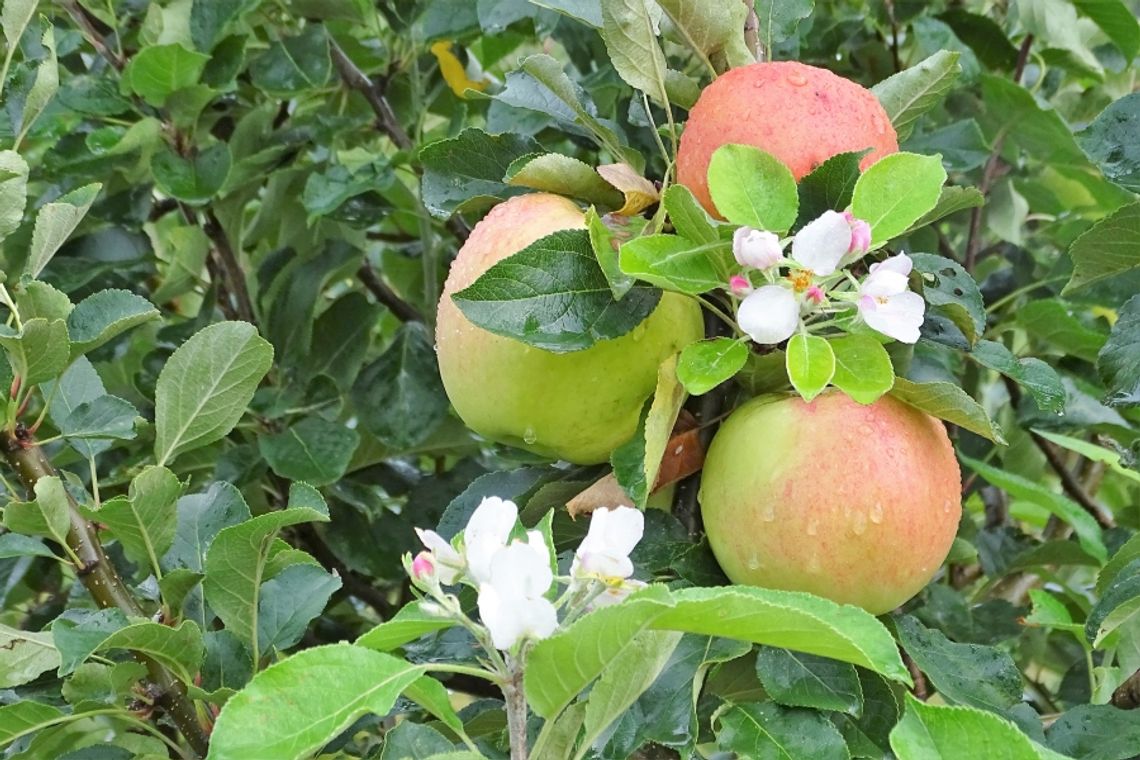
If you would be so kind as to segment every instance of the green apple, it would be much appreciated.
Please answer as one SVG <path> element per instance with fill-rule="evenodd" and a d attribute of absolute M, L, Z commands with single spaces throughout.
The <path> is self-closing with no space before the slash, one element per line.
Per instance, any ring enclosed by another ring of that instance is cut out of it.
<path fill-rule="evenodd" d="M 631 332 L 617 339 L 598 342 L 587 350 L 558 354 L 485 331 L 469 322 L 452 300 L 452 295 L 468 286 L 496 262 L 519 251 L 538 239 L 560 230 L 585 228 L 584 216 L 577 206 L 561 196 L 540 193 L 514 197 L 498 205 L 475 227 L 453 264 L 438 307 L 436 335 L 439 363 L 444 386 L 456 412 L 471 429 L 489 439 L 578 464 L 606 462 L 612 450 L 634 435 L 643 403 L 655 389 L 658 367 L 666 358 L 703 335 L 701 311 L 694 300 L 666 292 L 654 312 Z"/>
<path fill-rule="evenodd" d="M 738 407 L 716 434 L 706 458 L 699 497 L 704 524 L 712 549 L 725 573 L 736 583 L 809 592 L 842 603 L 856 604 L 876 615 L 888 612 L 915 595 L 930 581 L 946 557 L 955 536 L 961 513 L 961 473 L 944 426 L 937 420 L 887 395 L 871 405 L 860 405 L 841 392 L 827 392 L 808 404 L 798 397 L 764 396 Z"/>

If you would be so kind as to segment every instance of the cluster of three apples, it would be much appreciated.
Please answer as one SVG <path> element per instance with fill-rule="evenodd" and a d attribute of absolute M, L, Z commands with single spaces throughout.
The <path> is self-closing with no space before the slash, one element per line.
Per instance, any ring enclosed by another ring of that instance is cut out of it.
<path fill-rule="evenodd" d="M 840 392 L 829 392 L 808 403 L 794 396 L 763 396 L 745 403 L 722 425 L 711 445 L 703 472 L 700 500 L 704 524 L 713 552 L 731 581 L 772 588 L 807 591 L 880 614 L 894 608 L 926 586 L 945 558 L 957 529 L 960 512 L 960 476 L 952 446 L 940 422 L 890 397 L 862 406 Z M 485 331 L 469 322 L 451 299 L 496 263 L 555 231 L 585 227 L 583 212 L 565 197 L 540 193 L 514 197 L 498 205 L 475 228 L 454 262 L 439 305 L 436 333 L 441 376 L 454 409 L 470 428 L 487 438 L 581 465 L 602 462 L 635 432 L 643 404 L 656 385 L 658 365 L 703 334 L 703 318 L 695 300 L 666 292 L 651 315 L 627 335 L 576 352 L 557 354 Z M 895 132 L 872 92 L 823 69 L 792 62 L 754 64 L 728 71 L 706 88 L 690 113 L 677 155 L 677 179 L 716 215 L 707 187 L 707 167 L 715 148 L 732 143 L 756 145 L 786 163 L 798 180 L 835 153 L 870 149 L 861 168 L 898 149 Z"/>

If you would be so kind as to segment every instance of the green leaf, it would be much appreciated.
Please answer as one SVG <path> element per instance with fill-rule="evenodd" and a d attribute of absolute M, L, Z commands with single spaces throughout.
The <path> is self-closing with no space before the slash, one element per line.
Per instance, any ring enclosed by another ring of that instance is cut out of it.
<path fill-rule="evenodd" d="M 677 368 L 677 377 L 691 395 L 701 395 L 733 377 L 746 363 L 749 353 L 748 347 L 740 341 L 725 337 L 718 337 L 690 344 L 682 350 Z"/>
<path fill-rule="evenodd" d="M 459 735 L 463 730 L 463 721 L 452 706 L 450 692 L 441 682 L 430 676 L 425 675 L 416 680 L 412 685 L 406 688 L 404 693 L 407 698 L 415 702 L 427 712 L 437 718 L 455 734 Z"/>
<path fill-rule="evenodd" d="M 1140 724 L 1137 720 L 1134 712 L 1102 704 L 1085 704 L 1076 706 L 1060 715 L 1047 729 L 1046 737 L 1049 748 L 1066 756 L 1088 760 L 1105 760 L 1134 757 L 1137 749 L 1140 745 Z"/>
<path fill-rule="evenodd" d="M 1024 624 L 1028 626 L 1042 627 L 1071 632 L 1082 638 L 1084 627 L 1073 622 L 1071 614 L 1062 602 L 1049 592 L 1041 589 L 1030 589 L 1029 594 L 1032 604 L 1032 613 L 1024 618 Z"/>
<path fill-rule="evenodd" d="M 531 653 L 526 674 L 526 688 L 533 710 L 542 717 L 553 717 L 604 671 L 608 664 L 626 648 L 638 632 L 645 630 L 677 630 L 709 636 L 718 636 L 787 648 L 858 664 L 902 682 L 910 681 L 890 633 L 872 616 L 859 608 L 841 605 L 807 594 L 745 587 L 693 588 L 671 593 L 662 586 L 651 586 L 618 605 L 600 609 L 574 622 L 569 628 L 537 643 Z M 580 645 L 585 641 L 592 642 L 588 648 Z"/>
<path fill-rule="evenodd" d="M 748 10 L 744 3 L 706 4 L 689 2 L 685 0 L 658 0 L 658 4 L 672 23 L 676 34 L 692 49 L 697 53 L 711 70 L 712 66 L 709 60 L 722 52 L 729 67 L 744 66 L 755 62 L 755 58 L 747 48 L 742 34 Z"/>
<path fill-rule="evenodd" d="M 912 135 L 905 143 L 905 149 L 909 152 L 924 154 L 937 152 L 941 154 L 944 165 L 949 172 L 963 172 L 980 167 L 988 160 L 991 150 L 976 120 L 972 119 L 963 119 L 916 136 Z"/>
<path fill-rule="evenodd" d="M 1140 557 L 1140 533 L 1134 535 L 1117 550 L 1099 572 L 1096 583 L 1096 593 L 1102 597 L 1106 590 L 1120 574 L 1122 570 Z"/>
<path fill-rule="evenodd" d="M 676 377 L 677 357 L 671 356 L 660 365 L 655 390 L 651 401 L 647 403 L 637 430 L 631 440 L 618 447 L 611 455 L 614 476 L 636 507 L 643 509 L 655 484 L 670 436 L 685 398 L 685 390 Z"/>
<path fill-rule="evenodd" d="M 150 301 L 126 290 L 106 289 L 97 292 L 82 300 L 70 313 L 67 319 L 68 332 L 71 343 L 71 359 L 87 353 L 103 345 L 124 332 L 159 317 L 160 313 Z"/>
<path fill-rule="evenodd" d="M 715 714 L 713 720 L 719 749 L 733 753 L 733 757 L 768 758 L 783 760 L 847 760 L 851 755 L 841 734 L 825 715 L 807 710 L 785 708 L 773 703 L 745 703 L 726 706 Z"/>
<path fill-rule="evenodd" d="M 4 509 L 4 524 L 7 529 L 24 535 L 43 536 L 51 538 L 61 545 L 65 545 L 70 523 L 70 505 L 66 491 L 60 478 L 56 476 L 40 477 L 34 485 L 34 499 L 28 502 L 10 501 Z"/>
<path fill-rule="evenodd" d="M 244 15 L 257 6 L 259 0 L 213 0 L 209 2 L 194 2 L 191 8 L 189 22 L 191 38 L 199 51 L 209 53 L 221 39 L 227 29 Z"/>
<path fill-rule="evenodd" d="M 815 4 L 815 0 L 780 0 L 776 2 L 771 2 L 756 9 L 759 24 L 758 35 L 765 51 L 779 50 L 780 45 L 792 39 L 796 33 L 800 22 L 811 15 Z"/>
<path fill-rule="evenodd" d="M 1131 61 L 1140 53 L 1140 24 L 1133 12 L 1120 0 L 1073 0 L 1073 4 L 1079 12 L 1092 20 L 1113 42 L 1121 50 L 1125 59 Z"/>
<path fill-rule="evenodd" d="M 232 160 L 227 143 L 219 142 L 191 156 L 184 157 L 169 149 L 159 151 L 152 158 L 151 167 L 157 187 L 164 193 L 189 204 L 203 204 L 212 199 L 222 188 L 230 172 Z"/>
<path fill-rule="evenodd" d="M 558 353 L 587 349 L 598 341 L 619 337 L 631 331 L 651 313 L 660 299 L 660 291 L 645 285 L 635 285 L 620 302 L 616 301 L 595 256 L 586 230 L 564 230 L 545 237 L 493 265 L 470 286 L 453 295 L 453 299 L 467 318 L 483 329 Z"/>
<path fill-rule="evenodd" d="M 311 23 L 306 25 L 298 35 L 272 42 L 267 51 L 250 62 L 249 71 L 255 85 L 271 95 L 285 97 L 321 88 L 330 82 L 333 72 L 329 36 L 323 24 Z"/>
<path fill-rule="evenodd" d="M 844 712 L 859 718 L 863 709 L 863 691 L 854 665 L 826 658 L 773 647 L 764 647 L 759 652 L 756 663 L 757 674 L 766 691 L 776 703 L 787 706 Z"/>
<path fill-rule="evenodd" d="M 155 455 L 160 466 L 181 454 L 216 441 L 228 434 L 241 418 L 257 387 L 272 363 L 273 349 L 250 324 L 242 322 L 222 322 L 202 329 L 183 344 L 168 360 L 157 380 L 155 418 L 156 432 Z"/>
<path fill-rule="evenodd" d="M 11 370 L 21 379 L 26 387 L 56 378 L 68 365 L 68 334 L 66 324 L 62 319 L 49 320 L 36 318 L 24 322 L 18 333 L 5 325 L 0 325 L 0 344 L 7 352 Z"/>
<path fill-rule="evenodd" d="M 1119 571 L 1114 579 L 1105 587 L 1103 595 L 1096 602 L 1089 614 L 1085 624 L 1085 635 L 1095 648 L 1106 648 L 1106 642 L 1113 633 L 1122 630 L 1134 630 L 1136 625 L 1140 624 L 1140 560 L 1134 560 Z"/>
<path fill-rule="evenodd" d="M 644 161 L 637 152 L 625 147 L 613 127 L 599 119 L 596 107 L 586 92 L 564 72 L 562 63 L 546 54 L 530 55 L 521 61 L 518 70 L 508 73 L 504 89 L 493 97 L 511 106 L 540 112 L 568 125 L 579 128 L 590 134 L 598 145 L 623 161 L 639 169 L 643 167 Z M 601 27 L 601 10 L 597 5 L 597 26 Z M 530 152 L 540 149 L 536 145 Z"/>
<path fill-rule="evenodd" d="M 359 443 L 359 433 L 339 422 L 328 420 L 318 416 L 307 416 L 299 422 L 291 424 L 279 433 L 258 437 L 258 449 L 274 472 L 287 480 L 303 481 L 318 487 L 334 483 L 344 475 Z"/>
<path fill-rule="evenodd" d="M 0 688 L 8 689 L 29 683 L 45 672 L 58 668 L 61 662 L 59 652 L 55 647 L 50 633 L 41 633 L 22 631 L 0 623 Z"/>
<path fill-rule="evenodd" d="M 943 698 L 949 701 L 1000 713 L 1021 701 L 1023 686 L 1021 676 L 1016 664 L 1008 653 L 995 647 L 953 642 L 939 631 L 926 628 L 914 618 L 908 615 L 896 618 L 894 622 L 903 647 Z"/>
<path fill-rule="evenodd" d="M 87 213 L 102 187 L 100 183 L 92 183 L 67 193 L 54 202 L 43 205 L 37 212 L 28 259 L 25 265 L 25 273 L 32 278 L 38 277 L 43 269 L 69 237 Z"/>
<path fill-rule="evenodd" d="M 454 744 L 440 732 L 427 725 L 416 723 L 410 720 L 406 720 L 384 733 L 384 745 L 378 760 L 424 760 L 454 750 Z"/>
<path fill-rule="evenodd" d="M 724 253 L 732 250 L 729 242 L 724 243 L 700 245 L 676 235 L 657 234 L 634 238 L 621 246 L 619 256 L 620 266 L 623 273 L 665 289 L 692 295 L 700 294 L 719 287 L 723 284 L 714 257 L 717 253 Z"/>
<path fill-rule="evenodd" d="M 1064 448 L 1078 453 L 1082 456 L 1094 462 L 1106 463 L 1112 471 L 1122 477 L 1140 484 L 1140 471 L 1122 466 L 1122 457 L 1120 452 L 1106 448 L 1082 439 L 1034 428 L 1032 432 Z"/>
<path fill-rule="evenodd" d="M 1030 393 L 1038 409 L 1058 414 L 1064 410 L 1066 395 L 1064 387 L 1057 372 L 1049 365 L 1037 358 L 1018 358 L 1002 344 L 987 340 L 979 340 L 971 350 L 970 357 L 983 366 L 1001 373 L 1019 384 Z"/>
<path fill-rule="evenodd" d="M 954 186 L 944 186 L 934 207 L 910 226 L 903 234 L 907 234 L 961 211 L 982 206 L 985 201 L 984 196 L 975 188 L 966 188 Z"/>
<path fill-rule="evenodd" d="M 611 209 L 620 208 L 624 202 L 622 194 L 609 184 L 589 165 L 575 158 L 555 153 L 549 153 L 536 156 L 524 155 L 511 164 L 504 176 L 507 185 L 560 194 Z"/>
<path fill-rule="evenodd" d="M 869 335 L 862 334 L 832 338 L 829 342 L 834 355 L 835 371 L 830 382 L 860 404 L 871 404 L 891 390 L 895 381 L 894 369 L 887 351 L 879 341 Z"/>
<path fill-rule="evenodd" d="M 801 226 L 817 218 L 828 210 L 842 210 L 850 205 L 855 185 L 860 175 L 859 163 L 867 151 L 839 153 L 827 159 L 800 180 L 798 187 L 799 203 L 797 226 Z"/>
<path fill-rule="evenodd" d="M 318 317 L 314 324 L 311 350 L 303 368 L 308 379 L 323 375 L 332 378 L 339 388 L 348 389 L 358 375 L 365 355 L 369 348 L 369 337 L 381 315 L 383 307 L 370 301 L 362 292 L 351 292 L 338 299 Z"/>
<path fill-rule="evenodd" d="M 179 43 L 145 47 L 132 57 L 123 73 L 123 82 L 130 91 L 140 96 L 152 106 L 162 107 L 170 94 L 198 83 L 209 56 L 189 49 Z"/>
<path fill-rule="evenodd" d="M 418 157 L 424 168 L 422 183 L 422 200 L 429 212 L 438 217 L 447 217 L 478 202 L 488 205 L 496 198 L 505 198 L 523 191 L 518 188 L 510 188 L 503 180 L 512 164 L 521 157 L 543 152 L 538 143 L 530 137 L 514 134 L 492 135 L 475 128 L 468 128 L 455 137 L 429 143 L 419 150 Z"/>
<path fill-rule="evenodd" d="M 249 684 L 226 703 L 211 734 L 210 751 L 211 760 L 255 760 L 268 757 L 293 758 L 308 756 L 366 714 L 386 715 L 402 691 L 418 679 L 424 670 L 382 653 L 347 644 L 334 644 L 306 649 L 258 673 Z"/>
<path fill-rule="evenodd" d="M 103 502 L 99 509 L 90 511 L 90 515 L 96 520 L 107 525 L 132 561 L 158 572 L 159 558 L 167 552 L 173 544 L 177 522 L 175 504 L 182 491 L 182 485 L 175 474 L 164 467 L 148 467 L 132 480 L 128 495 L 116 497 Z"/>
<path fill-rule="evenodd" d="M 952 423 L 1001 445 L 1007 444 L 1000 428 L 977 402 L 956 385 L 948 382 L 932 382 L 918 383 L 898 376 L 890 393 L 899 400 L 926 413 Z"/>
<path fill-rule="evenodd" d="M 992 713 L 968 707 L 927 705 L 907 693 L 905 715 L 890 734 L 890 746 L 899 760 L 955 760 L 968 757 L 985 758 L 989 760 L 1053 760 L 1058 756 L 1046 754 L 1011 722 Z"/>
<path fill-rule="evenodd" d="M 219 481 L 213 483 L 204 492 L 182 496 L 177 503 L 177 525 L 172 545 L 163 560 L 163 566 L 171 568 L 184 567 L 196 572 L 202 572 L 208 549 L 219 532 L 224 528 L 239 524 L 250 517 L 250 511 L 240 491 L 230 483 Z"/>
<path fill-rule="evenodd" d="M 586 212 L 585 219 L 592 250 L 616 300 L 620 300 L 634 284 L 635 280 L 621 271 L 619 264 L 619 252 L 620 242 L 614 230 L 600 217 L 594 208 L 590 207 Z"/>
<path fill-rule="evenodd" d="M 902 152 L 885 156 L 867 169 L 857 181 L 852 198 L 852 213 L 870 224 L 872 232 L 872 249 L 878 248 L 909 229 L 914 222 L 935 208 L 939 200 L 947 176 L 939 155 L 929 156 Z"/>
<path fill-rule="evenodd" d="M 14 703 L 0 706 L 0 746 L 4 746 L 21 737 L 32 734 L 42 729 L 56 724 L 65 718 L 65 714 L 56 707 L 28 700 L 21 700 Z M 13 3 L 5 3 L 6 10 Z"/>
<path fill-rule="evenodd" d="M 26 203 L 27 183 L 29 168 L 25 160 L 17 152 L 10 150 L 0 151 L 0 241 L 18 228 L 22 222 Z M 10 2 L 4 5 L 5 12 L 12 3 Z"/>
<path fill-rule="evenodd" d="M 1034 157 L 1052 164 L 1088 168 L 1089 162 L 1070 129 L 1056 111 L 1041 105 L 1030 91 L 1005 76 L 982 74 L 982 89 L 985 112 L 979 119 L 987 135 L 1005 134 L 1007 139 Z"/>
<path fill-rule="evenodd" d="M 184 620 L 179 626 L 173 627 L 151 621 L 137 622 L 114 631 L 95 648 L 94 652 L 122 649 L 143 654 L 167 667 L 185 684 L 193 684 L 204 653 L 201 631 L 193 621 Z"/>
<path fill-rule="evenodd" d="M 1017 321 L 1029 334 L 1050 344 L 1055 352 L 1076 357 L 1092 363 L 1096 362 L 1099 353 L 1107 342 L 1106 336 L 1099 332 L 1088 327 L 1073 314 L 1071 309 L 1066 303 L 1056 299 L 1042 299 L 1028 302 L 1019 308 L 1017 314 Z"/>
<path fill-rule="evenodd" d="M 260 595 L 273 542 L 280 530 L 287 526 L 314 521 L 327 522 L 329 518 L 323 499 L 311 486 L 295 482 L 290 488 L 289 507 L 285 510 L 267 513 L 238 524 L 220 530 L 207 551 L 203 587 L 207 601 L 228 629 L 250 647 L 255 662 L 261 658 L 258 643 Z"/>
<path fill-rule="evenodd" d="M 959 61 L 960 53 L 941 50 L 919 63 L 876 84 L 872 90 L 886 111 L 897 134 L 899 142 L 906 140 L 911 134 L 918 119 L 940 103 L 953 88 L 962 71 Z"/>
<path fill-rule="evenodd" d="M 48 52 L 48 56 L 40 62 L 36 70 L 35 80 L 25 99 L 19 131 L 16 140 L 17 146 L 21 143 L 35 121 L 49 104 L 59 90 L 59 74 L 53 26 L 48 25 L 43 33 L 41 44 Z"/>
<path fill-rule="evenodd" d="M 619 718 L 656 679 L 666 665 L 681 639 L 681 633 L 658 631 L 644 631 L 637 635 L 617 658 L 611 661 L 592 688 L 586 705 L 583 724 L 584 733 L 579 746 L 592 746 L 608 727 Z"/>
<path fill-rule="evenodd" d="M 732 223 L 781 233 L 789 229 L 797 218 L 799 199 L 795 180 L 790 170 L 774 156 L 753 146 L 729 144 L 718 147 L 711 157 L 708 169 L 708 181 L 711 197 L 718 211 Z"/>
<path fill-rule="evenodd" d="M 664 84 L 667 64 L 664 53 L 658 43 L 656 33 L 657 21 L 651 11 L 660 12 L 655 3 L 651 5 L 649 0 L 608 0 L 602 3 L 602 27 L 601 32 L 612 66 L 623 80 L 635 89 L 643 91 L 660 104 L 669 104 Z"/>
<path fill-rule="evenodd" d="M 1122 207 L 1099 221 L 1073 241 L 1069 249 L 1069 254 L 1073 262 L 1073 274 L 1061 293 L 1066 295 L 1087 286 L 1140 269 L 1140 201 Z"/>
<path fill-rule="evenodd" d="M 1101 528 L 1094 518 L 1078 504 L 1041 483 L 1000 469 L 962 455 L 961 461 L 967 466 L 991 484 L 1006 491 L 1015 498 L 1023 499 L 1044 508 L 1072 527 L 1082 547 L 1090 554 L 1102 562 L 1107 559 L 1107 550 L 1104 544 Z"/>
<path fill-rule="evenodd" d="M 789 378 L 793 386 L 803 399 L 809 402 L 821 393 L 831 381 L 836 369 L 836 359 L 829 342 L 822 337 L 798 333 L 789 340 L 786 351 L 786 366 Z"/>
<path fill-rule="evenodd" d="M 340 577 L 312 564 L 298 564 L 287 567 L 261 586 L 257 612 L 259 648 L 264 654 L 273 649 L 284 650 L 298 644 L 310 623 L 322 613 L 332 594 L 342 586 Z"/>
<path fill-rule="evenodd" d="M 376 626 L 358 638 L 354 643 L 359 646 L 384 652 L 396 649 L 427 634 L 443 630 L 457 625 L 454 620 L 424 611 L 420 602 L 416 601 L 408 604 L 401 608 L 394 617 Z"/>
<path fill-rule="evenodd" d="M 37 280 L 32 280 L 19 284 L 13 295 L 21 319 L 26 320 L 36 318 L 43 318 L 49 320 L 66 319 L 74 307 L 68 296 L 47 283 Z"/>
<path fill-rule="evenodd" d="M 352 389 L 352 400 L 363 428 L 386 444 L 397 449 L 409 449 L 425 440 L 447 416 L 449 407 L 442 383 L 430 332 L 424 325 L 408 322 L 400 327 L 392 343 L 382 355 L 360 372 Z"/>
<path fill-rule="evenodd" d="M 58 380 L 46 381 L 42 387 L 49 401 L 48 407 L 50 420 L 61 430 L 65 429 L 72 414 L 84 404 L 90 404 L 107 395 L 102 380 L 89 361 L 84 357 L 78 357 Z M 92 457 L 108 449 L 111 445 L 109 440 L 94 440 L 77 438 L 68 440 L 69 445 L 86 458 Z"/>
<path fill-rule="evenodd" d="M 718 230 L 718 223 L 714 221 L 688 188 L 683 185 L 673 184 L 665 190 L 662 200 L 669 219 L 678 235 L 700 244 L 718 243 L 721 239 Z"/>
<path fill-rule="evenodd" d="M 0 12 L 0 28 L 2 28 L 7 48 L 11 50 L 17 49 L 23 33 L 34 15 L 39 0 L 6 0 L 3 4 L 3 8 Z"/>
<path fill-rule="evenodd" d="M 973 345 L 985 330 L 986 322 L 985 305 L 976 280 L 955 261 L 941 256 L 923 253 L 912 253 L 910 257 L 916 271 L 921 274 L 922 294 L 925 301 L 937 311 L 947 317 L 961 330 L 969 344 Z"/>
<path fill-rule="evenodd" d="M 40 541 L 20 534 L 8 532 L 0 535 L 0 559 L 10 559 L 20 557 L 43 557 L 55 560 L 56 555 Z"/>

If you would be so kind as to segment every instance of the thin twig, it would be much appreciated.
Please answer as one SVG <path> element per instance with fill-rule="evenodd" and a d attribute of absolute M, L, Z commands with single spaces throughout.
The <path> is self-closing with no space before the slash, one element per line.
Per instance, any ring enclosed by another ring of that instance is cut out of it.
<path fill-rule="evenodd" d="M 79 562 L 75 570 L 77 576 L 99 608 L 117 608 L 129 617 L 146 617 L 145 612 L 104 552 L 100 538 L 95 528 L 82 514 L 71 493 L 65 493 L 68 502 L 69 526 L 66 543 L 69 550 Z M 170 670 L 156 660 L 137 652 L 136 657 L 147 667 L 150 677 L 161 693 L 159 702 L 195 752 L 203 757 L 207 754 L 209 740 L 200 720 L 195 703 L 188 696 L 185 687 Z M 3 455 L 30 495 L 34 494 L 35 484 L 43 478 L 59 475 L 34 437 L 21 425 L 12 432 L 4 432 L 2 441 Z"/>
<path fill-rule="evenodd" d="M 213 210 L 207 207 L 204 212 L 204 220 L 201 224 L 202 229 L 211 242 L 213 251 L 228 289 L 232 296 L 237 317 L 256 326 L 256 318 L 252 302 L 245 279 L 245 274 L 225 233 Z"/>
<path fill-rule="evenodd" d="M 85 9 L 73 0 L 66 0 L 61 4 L 79 28 L 82 34 L 102 57 L 114 68 L 118 71 L 122 71 L 126 62 L 121 58 L 108 46 Z"/>
<path fill-rule="evenodd" d="M 925 676 L 919 667 L 908 653 L 900 647 L 899 651 L 911 677 L 914 684 L 912 691 L 915 697 L 921 701 L 925 701 L 929 696 L 929 692 Z"/>
<path fill-rule="evenodd" d="M 972 210 L 963 265 L 967 272 L 972 272 L 976 264 L 981 244 L 981 225 L 983 213 L 983 206 L 977 206 Z M 983 174 L 978 188 L 983 196 L 987 196 L 997 176 L 1001 161 L 1000 156 L 1008 130 L 1002 129 L 995 138 L 989 158 L 983 170 Z M 1033 34 L 1027 34 L 1020 47 L 1016 66 L 1013 75 L 1013 83 L 1019 83 L 1023 74 L 1034 38 Z"/>
<path fill-rule="evenodd" d="M 765 53 L 759 38 L 759 22 L 757 13 L 755 7 L 755 0 L 743 0 L 748 10 L 745 21 L 743 32 L 746 45 L 757 61 L 763 61 L 765 57 Z"/>
<path fill-rule="evenodd" d="M 395 293 L 380 277 L 370 263 L 364 262 L 358 270 L 357 275 L 360 280 L 379 302 L 390 310 L 394 316 L 404 322 L 422 322 L 423 318 L 415 308 Z"/>

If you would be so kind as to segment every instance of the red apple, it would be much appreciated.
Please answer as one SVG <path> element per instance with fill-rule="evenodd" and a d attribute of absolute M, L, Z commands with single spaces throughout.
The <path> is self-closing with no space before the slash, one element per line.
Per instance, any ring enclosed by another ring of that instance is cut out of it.
<path fill-rule="evenodd" d="M 725 144 L 746 144 L 761 148 L 788 165 L 797 181 L 827 159 L 842 152 L 872 149 L 861 161 L 860 168 L 864 170 L 878 159 L 898 150 L 897 136 L 884 109 L 871 91 L 828 70 L 792 61 L 758 63 L 729 70 L 705 88 L 691 111 L 680 142 L 677 158 L 677 181 L 690 189 L 710 213 L 716 213 L 707 185 L 707 169 L 714 150 Z"/>
<path fill-rule="evenodd" d="M 960 471 L 944 426 L 937 420 L 887 395 L 871 405 L 860 405 L 841 392 L 827 392 L 808 404 L 798 397 L 762 396 L 741 406 L 724 423 L 713 440 L 704 467 L 700 496 L 703 519 L 712 550 L 732 582 L 777 589 L 805 591 L 840 602 L 858 605 L 875 614 L 889 612 L 916 594 L 930 581 L 949 552 L 961 516 Z"/>

